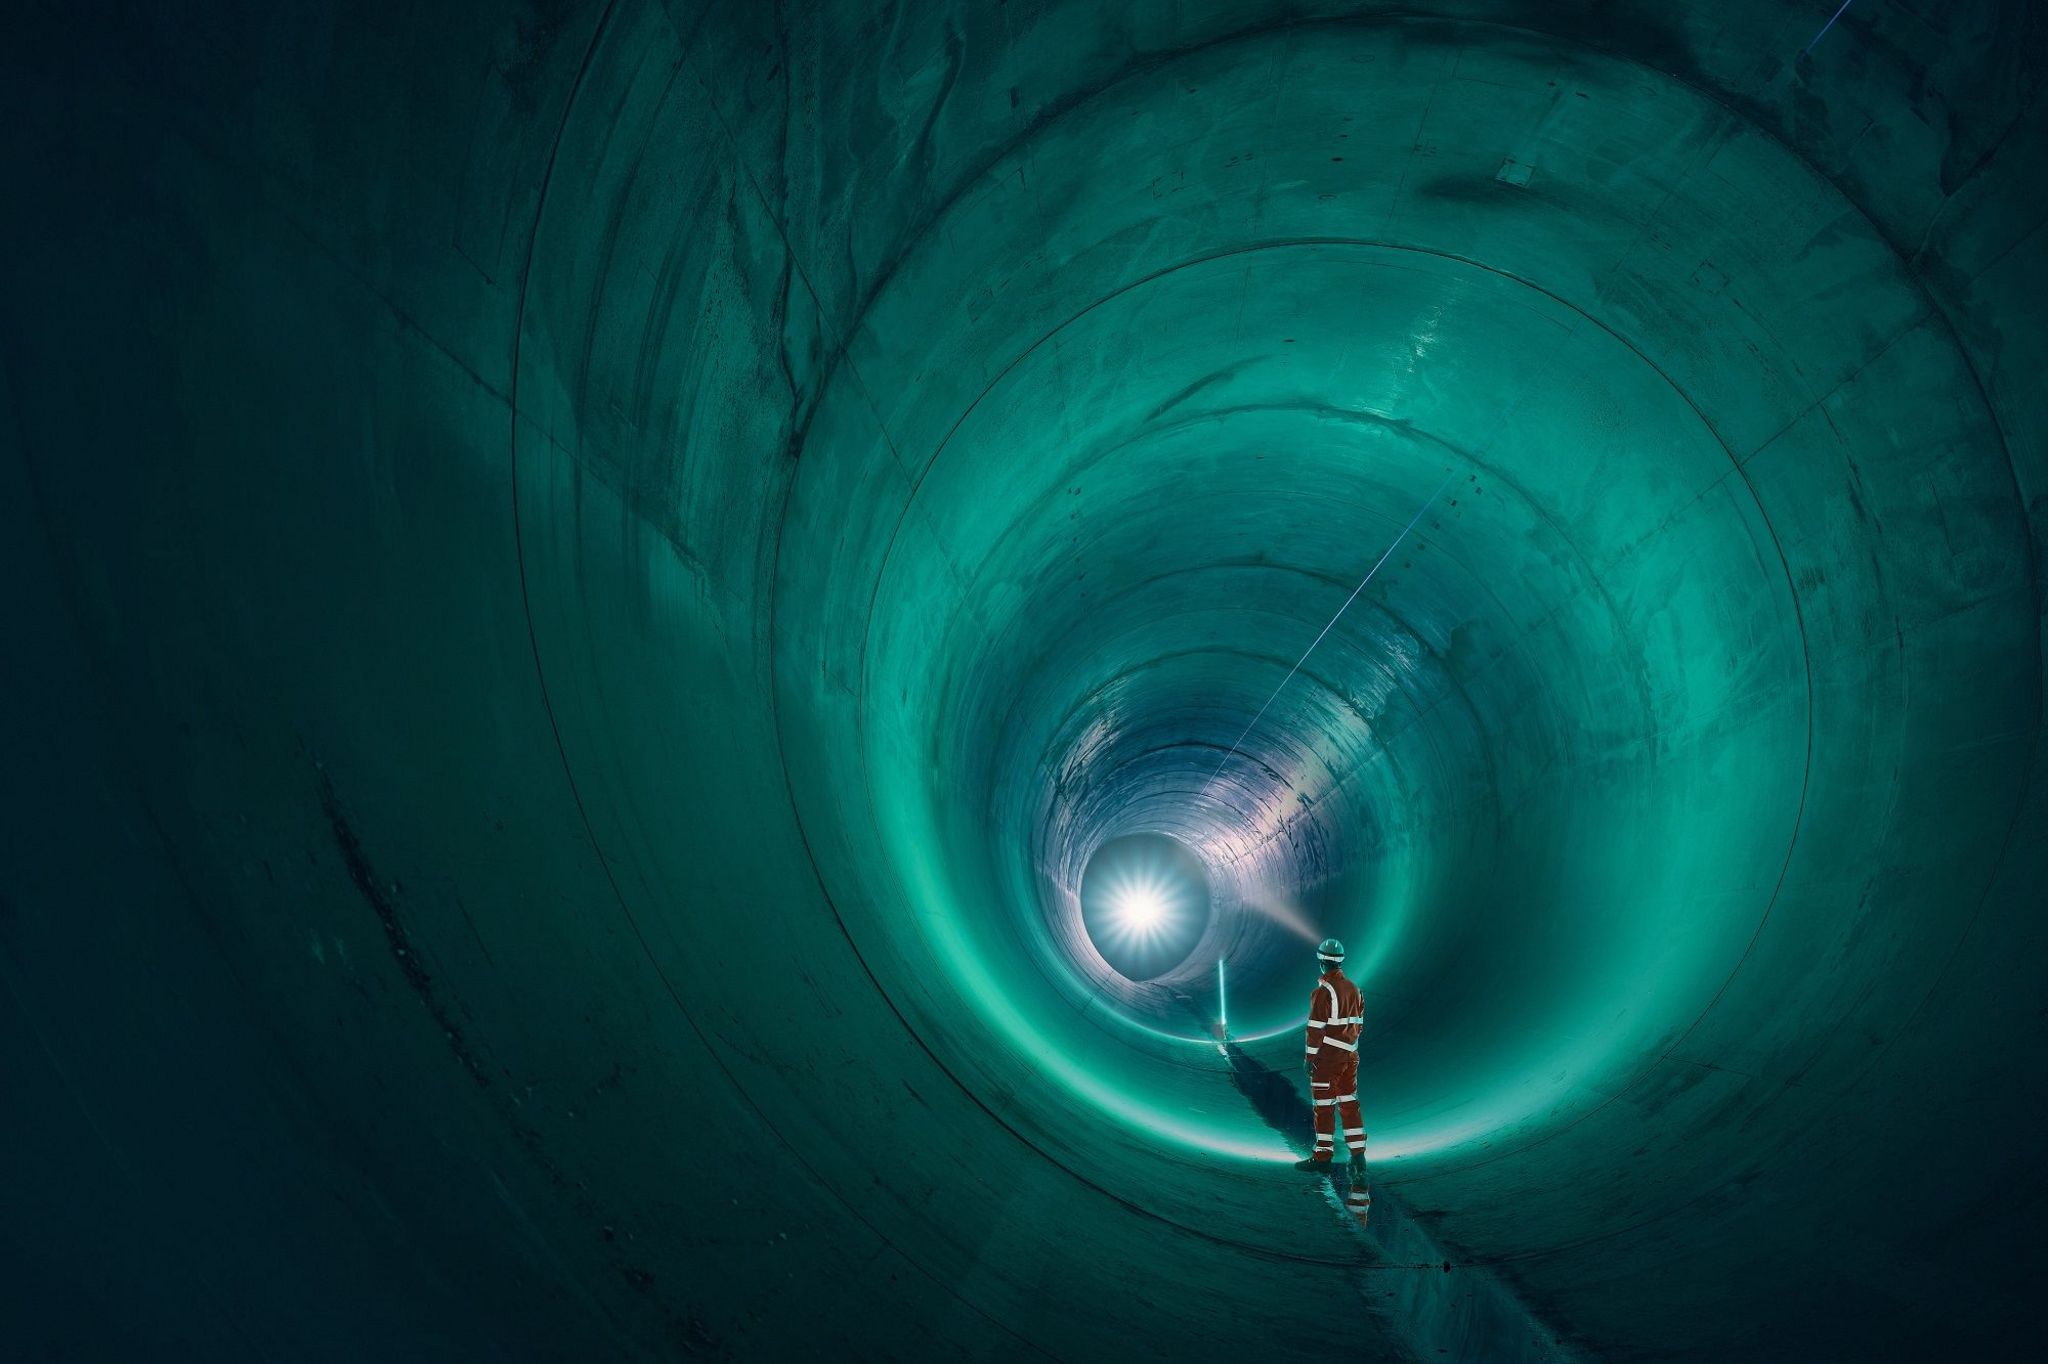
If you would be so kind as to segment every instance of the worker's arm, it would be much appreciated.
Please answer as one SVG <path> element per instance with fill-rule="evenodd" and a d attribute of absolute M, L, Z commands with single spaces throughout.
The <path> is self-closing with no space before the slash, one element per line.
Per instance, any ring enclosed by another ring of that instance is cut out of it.
<path fill-rule="evenodd" d="M 1330 992 L 1319 984 L 1312 995 L 1305 1039 L 1305 1063 L 1312 1068 L 1321 1045 L 1323 1033 L 1331 1017 L 1329 1010 Z"/>

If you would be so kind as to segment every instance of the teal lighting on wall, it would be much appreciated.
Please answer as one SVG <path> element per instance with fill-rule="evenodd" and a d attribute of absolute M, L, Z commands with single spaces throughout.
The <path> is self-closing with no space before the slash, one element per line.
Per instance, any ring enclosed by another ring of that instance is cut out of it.
<path fill-rule="evenodd" d="M 2039 1115 L 2048 1108 L 2048 767 L 2041 702 L 2048 473 L 2048 122 L 2041 101 L 2048 7 L 1995 0 L 1420 0 L 301 1 L 267 6 L 40 7 L 1 42 L 0 757 L 8 839 L 0 877 L 0 1339 L 21 1358 L 1429 1358 L 2000 1359 L 2031 1343 L 2042 1262 Z M 1377 1202 L 1371 1240 L 1299 1175 L 1303 1020 L 1322 937 L 1341 938 L 1366 1004 L 1359 1078 Z M 1543 1327 L 1506 1341 L 1471 1304 L 1507 1301 Z"/>

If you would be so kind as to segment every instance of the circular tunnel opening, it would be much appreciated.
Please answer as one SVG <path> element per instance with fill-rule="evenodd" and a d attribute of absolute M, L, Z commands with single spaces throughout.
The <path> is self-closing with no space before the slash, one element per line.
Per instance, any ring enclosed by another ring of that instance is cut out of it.
<path fill-rule="evenodd" d="M 1556 263 L 1590 229 L 1622 255 L 1664 191 L 1556 166 L 1555 178 L 1586 186 L 1569 228 L 1543 217 L 1496 237 L 1443 194 L 1395 240 L 1340 234 L 1341 200 L 1308 193 L 1255 241 L 1223 250 L 1195 229 L 1125 248 L 1157 206 L 1088 156 L 1057 185 L 993 182 L 949 206 L 948 249 L 912 251 L 873 300 L 867 324 L 901 380 L 882 423 L 851 385 L 829 389 L 791 498 L 776 593 L 782 728 L 801 814 L 853 934 L 940 987 L 999 1002 L 1004 1050 L 946 1051 L 966 1071 L 1207 1151 L 1284 1158 L 1256 1116 L 1206 1102 L 1196 1079 L 1222 1003 L 1206 973 L 1093 965 L 1106 936 L 1075 907 L 1100 829 L 1172 834 L 1207 867 L 1217 911 L 1182 967 L 1227 959 L 1231 1036 L 1288 1065 L 1306 998 L 1296 952 L 1327 935 L 1346 940 L 1373 1022 L 1366 1042 L 1381 1156 L 1486 1161 L 1593 1110 L 1707 1006 L 1756 933 L 1797 835 L 1812 715 L 1796 573 L 1769 521 L 1794 425 L 1750 410 L 1767 386 L 1752 372 L 1661 355 Z M 1307 151 L 1291 147 L 1217 168 L 1207 187 L 1232 221 L 1277 212 L 1266 186 L 1279 157 Z M 1007 259 L 1059 259 L 1059 289 L 1006 289 L 1000 307 L 950 312 L 939 304 Z M 1720 124 L 1681 86 L 1659 85 L 1639 133 L 1716 145 Z M 1391 29 L 1333 33 L 1309 60 L 1340 89 L 1352 62 L 1399 63 Z M 1501 88 L 1548 89 L 1527 51 L 1481 47 L 1498 81 L 1468 92 L 1474 121 L 1494 117 Z M 1188 60 L 1248 104 L 1262 92 L 1257 64 L 1220 53 Z M 1114 108 L 1176 96 L 1141 77 L 1073 118 L 1093 131 Z M 1768 144 L 1741 143 L 1757 184 L 1803 183 Z M 865 536 L 841 535 L 842 508 L 865 497 L 891 509 Z M 976 358 L 957 383 L 924 383 L 936 355 Z M 1875 274 L 1867 300 L 1882 318 L 1909 316 Z M 1144 159 L 1143 131 L 1116 131 L 1121 158 Z M 904 997 L 942 1040 L 948 1011 Z M 1479 232 L 1487 260 L 1436 239 Z M 1737 779 L 1741 802 L 1711 799 Z"/>
<path fill-rule="evenodd" d="M 1198 857 L 1177 840 L 1165 834 L 1141 833 L 1108 840 L 1092 855 L 1083 874 L 1079 899 L 1083 926 L 1092 945 L 1111 968 L 1131 981 L 1153 980 L 1182 964 L 1207 931 L 1213 911 L 1207 875 Z"/>

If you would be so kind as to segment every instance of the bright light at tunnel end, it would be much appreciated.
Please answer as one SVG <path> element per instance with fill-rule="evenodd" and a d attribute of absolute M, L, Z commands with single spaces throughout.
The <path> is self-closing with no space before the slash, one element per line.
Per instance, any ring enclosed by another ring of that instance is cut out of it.
<path fill-rule="evenodd" d="M 1196 855 L 1164 834 L 1141 833 L 1109 839 L 1090 854 L 1077 895 L 1083 930 L 1106 966 L 1130 981 L 1152 981 L 1182 964 L 1211 921 L 1211 905 L 1205 870 Z"/>
<path fill-rule="evenodd" d="M 1169 893 L 1157 884 L 1146 882 L 1121 888 L 1113 894 L 1112 908 L 1119 925 L 1132 936 L 1145 937 L 1164 925 L 1174 915 Z"/>

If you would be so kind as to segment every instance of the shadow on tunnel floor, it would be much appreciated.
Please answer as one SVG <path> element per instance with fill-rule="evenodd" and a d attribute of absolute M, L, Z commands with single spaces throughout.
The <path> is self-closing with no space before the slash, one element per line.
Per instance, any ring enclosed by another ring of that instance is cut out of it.
<path fill-rule="evenodd" d="M 1176 992 L 1173 999 L 1196 1021 L 1202 1030 L 1215 1037 L 1229 1064 L 1232 1082 L 1262 1120 L 1288 1142 L 1290 1149 L 1306 1156 L 1313 1144 L 1314 1132 L 1311 1105 L 1289 1077 L 1259 1063 L 1223 1033 L 1222 1025 L 1206 1013 L 1206 1005 L 1187 995 Z"/>
<path fill-rule="evenodd" d="M 1238 1045 L 1226 1041 L 1221 1045 L 1229 1062 L 1232 1082 L 1264 1122 L 1286 1139 L 1292 1149 L 1305 1155 L 1311 1149 L 1314 1135 L 1311 1106 L 1302 1096 L 1291 1079 L 1253 1059 Z"/>

